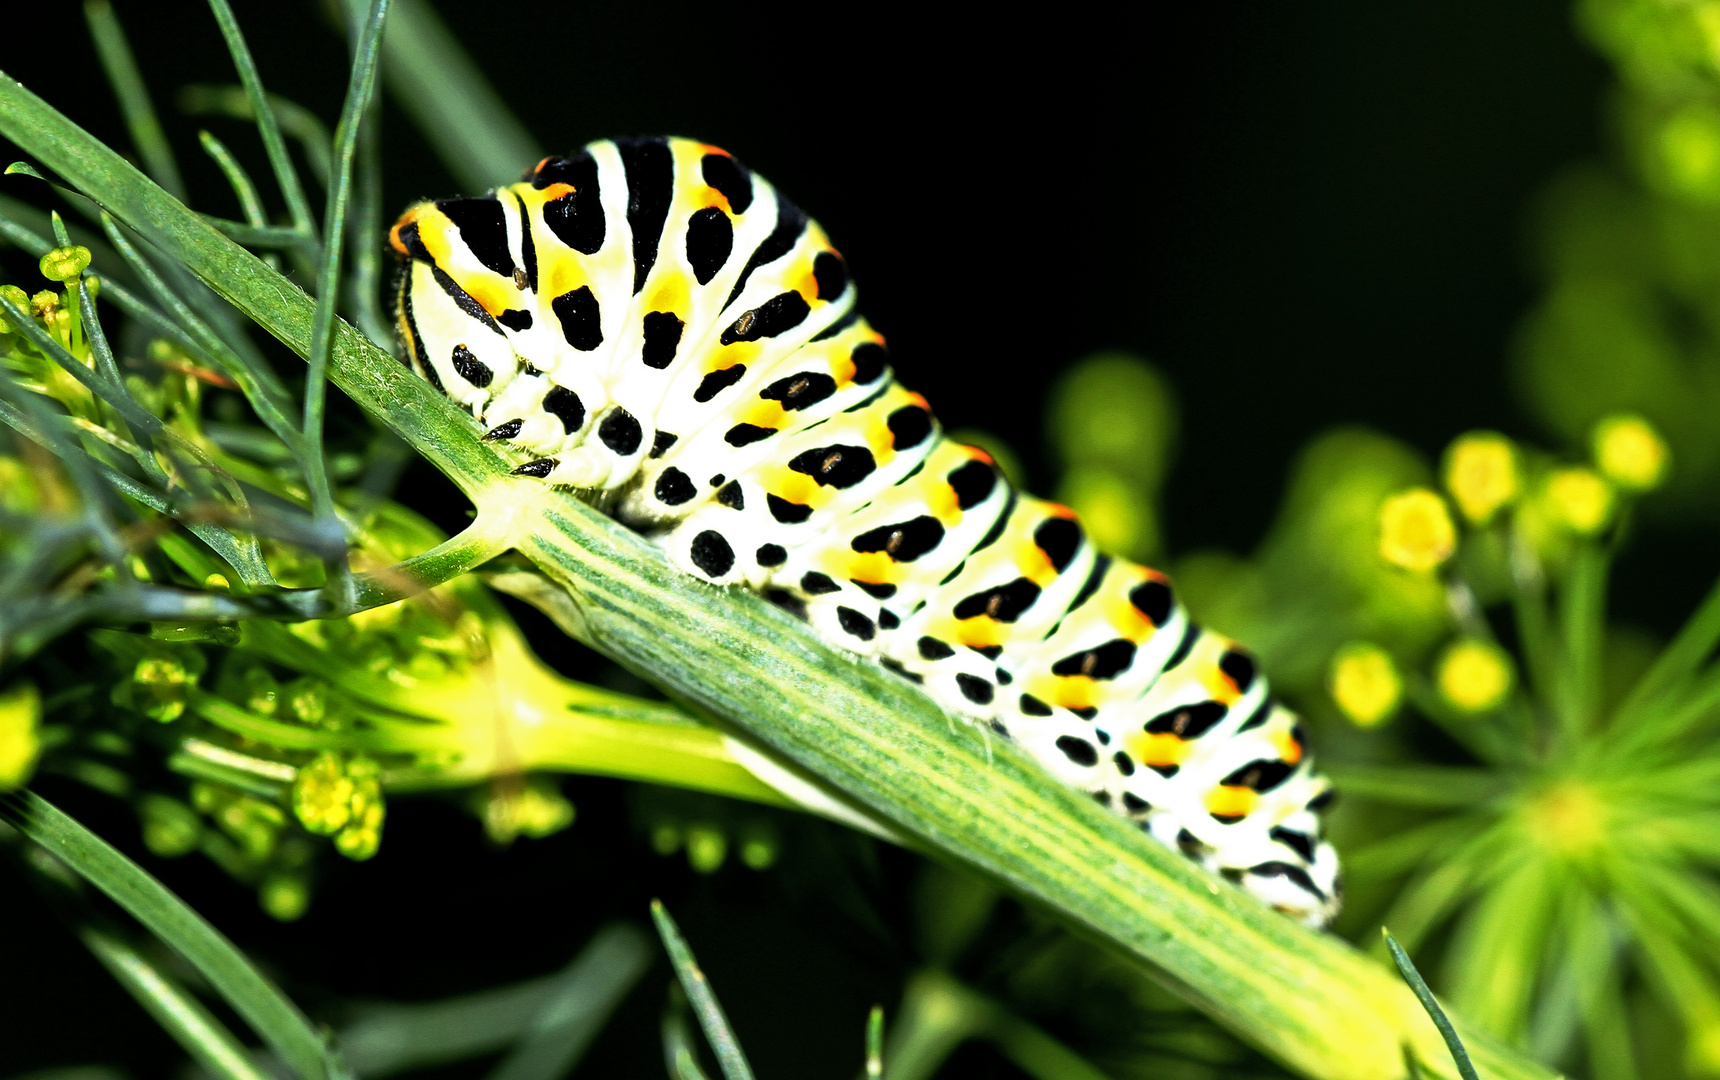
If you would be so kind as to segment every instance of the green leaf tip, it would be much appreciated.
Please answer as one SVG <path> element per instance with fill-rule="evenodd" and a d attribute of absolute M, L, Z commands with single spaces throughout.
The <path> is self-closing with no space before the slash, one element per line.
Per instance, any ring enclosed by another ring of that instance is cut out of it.
<path fill-rule="evenodd" d="M 16 161 L 6 167 L 3 175 L 23 175 L 47 182 L 45 177 L 31 165 L 23 161 Z"/>
<path fill-rule="evenodd" d="M 1463 1044 L 1443 1010 L 1406 952 L 1386 927 L 1382 926 L 1381 932 L 1397 968 L 1427 1012 L 1443 1038 L 1463 1080 L 1480 1080 Z"/>

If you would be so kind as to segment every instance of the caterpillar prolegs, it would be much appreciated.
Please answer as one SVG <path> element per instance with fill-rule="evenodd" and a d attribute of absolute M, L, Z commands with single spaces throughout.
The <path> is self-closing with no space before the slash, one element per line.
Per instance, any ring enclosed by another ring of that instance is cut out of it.
<path fill-rule="evenodd" d="M 711 583 L 753 588 L 806 618 L 824 637 L 919 682 L 945 707 L 1017 743 L 1061 780 L 1083 789 L 1157 838 L 1304 922 L 1323 926 L 1341 903 L 1337 860 L 1317 817 L 1331 786 L 1313 771 L 1296 717 L 1274 701 L 1249 654 L 1192 622 L 1159 572 L 1095 552 L 1069 509 L 1013 491 L 983 451 L 944 439 L 925 401 L 892 378 L 882 337 L 860 317 L 844 261 L 817 224 L 723 150 L 684 139 L 597 141 L 573 156 L 544 158 L 521 182 L 478 197 L 419 203 L 389 233 L 401 261 L 397 320 L 413 368 L 489 426 L 487 436 L 535 455 L 516 472 L 599 493 L 621 521 L 653 537 L 682 569 Z"/>

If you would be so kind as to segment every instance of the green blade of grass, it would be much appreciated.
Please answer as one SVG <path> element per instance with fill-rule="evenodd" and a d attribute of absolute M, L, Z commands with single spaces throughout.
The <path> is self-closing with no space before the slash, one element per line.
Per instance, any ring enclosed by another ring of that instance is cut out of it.
<path fill-rule="evenodd" d="M 1442 1036 L 1462 1080 L 1479 1080 L 1476 1070 L 1463 1043 L 1440 1005 L 1406 953 L 1387 929 L 1382 926 L 1382 933 L 1395 965 L 1405 981 L 1411 988 Z"/>
<path fill-rule="evenodd" d="M 106 894 L 191 963 L 251 1027 L 303 1080 L 334 1080 L 323 1041 L 297 1007 L 278 990 L 223 935 L 151 875 L 66 814 L 30 791 L 0 799 L 0 810 L 11 824 Z"/>
<path fill-rule="evenodd" d="M 463 190 L 479 191 L 510 182 L 542 156 L 536 143 L 515 118 L 426 0 L 397 0 L 384 43 L 384 73 L 390 95 L 414 122 Z"/>
<path fill-rule="evenodd" d="M 1440 1037 L 1408 989 L 1376 963 L 1336 939 L 1310 932 L 1146 839 L 1138 829 L 1050 777 L 1016 748 L 959 728 L 922 692 L 882 669 L 859 663 L 759 596 L 690 582 L 647 541 L 565 493 L 514 477 L 471 417 L 349 327 L 337 322 L 329 378 L 480 504 L 512 518 L 517 546 L 566 589 L 588 642 L 804 770 L 835 793 L 1155 968 L 1167 984 L 1244 1038 L 1304 1073 L 1342 1080 L 1397 1080 L 1405 1042 L 1442 1057 Z M 308 352 L 311 298 L 168 197 L 119 157 L 14 81 L 0 77 L 0 132 L 126 219 L 301 356 Z M 1478 1034 L 1469 1047 L 1494 1080 L 1546 1076 L 1546 1069 Z"/>
<path fill-rule="evenodd" d="M 209 1010 L 176 983 L 115 937 L 87 928 L 80 932 L 81 939 L 108 971 L 195 1060 L 220 1080 L 271 1080 L 253 1064 L 244 1047 Z"/>
<path fill-rule="evenodd" d="M 183 200 L 185 188 L 175 160 L 117 16 L 107 0 L 87 0 L 83 11 L 100 60 L 118 101 L 128 129 L 148 172 L 164 189 Z"/>
<path fill-rule="evenodd" d="M 689 1001 L 726 1080 L 753 1080 L 753 1073 L 735 1037 L 722 1008 L 684 938 L 663 904 L 653 898 L 650 909 L 652 917 L 679 981 Z"/>

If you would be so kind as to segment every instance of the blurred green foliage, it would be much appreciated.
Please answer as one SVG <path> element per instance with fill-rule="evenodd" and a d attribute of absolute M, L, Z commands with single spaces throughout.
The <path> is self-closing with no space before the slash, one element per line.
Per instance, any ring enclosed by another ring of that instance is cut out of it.
<path fill-rule="evenodd" d="M 1517 383 L 1536 416 L 1569 445 L 1577 447 L 1604 415 L 1627 411 L 1641 413 L 1667 435 L 1677 461 L 1670 483 L 1650 508 L 1713 519 L 1720 505 L 1720 325 L 1720 7 L 1706 0 L 1584 0 L 1576 6 L 1578 26 L 1619 73 L 1610 111 L 1616 151 L 1607 165 L 1578 165 L 1548 185 L 1534 218 L 1534 256 L 1546 290 L 1522 325 L 1514 354 Z"/>

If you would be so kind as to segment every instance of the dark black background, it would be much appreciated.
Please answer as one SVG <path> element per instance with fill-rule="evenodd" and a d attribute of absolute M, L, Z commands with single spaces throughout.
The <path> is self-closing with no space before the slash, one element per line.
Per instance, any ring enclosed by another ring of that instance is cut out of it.
<path fill-rule="evenodd" d="M 1599 153 L 1605 66 L 1573 37 L 1567 5 L 1556 0 L 1346 3 L 1315 5 L 1140 5 L 1127 12 L 1051 6 L 967 14 L 803 5 L 776 13 L 731 6 L 437 4 L 546 151 L 613 134 L 681 133 L 726 146 L 820 220 L 851 263 L 870 320 L 889 337 L 901 377 L 932 400 L 948 426 L 982 426 L 1012 441 L 1045 486 L 1039 429 L 1046 387 L 1060 369 L 1097 348 L 1131 348 L 1163 366 L 1182 396 L 1184 437 L 1165 512 L 1171 547 L 1251 547 L 1273 515 L 1290 456 L 1332 422 L 1371 422 L 1433 453 L 1456 432 L 1480 424 L 1532 435 L 1508 392 L 1504 361 L 1511 331 L 1535 293 L 1522 256 L 1522 225 L 1536 189 L 1563 164 Z M 897 910 L 869 930 L 814 887 L 733 868 L 706 880 L 652 854 L 627 822 L 622 784 L 570 781 L 581 820 L 558 838 L 492 853 L 470 818 L 433 802 L 395 804 L 381 857 L 331 874 L 305 922 L 280 928 L 204 862 L 158 867 L 170 883 L 261 956 L 314 1011 L 335 995 L 427 997 L 554 969 L 604 917 L 639 917 L 653 893 L 676 906 L 763 1077 L 852 1075 L 866 1006 L 893 1000 L 911 958 Z M 174 1051 L 9 873 L 0 880 L 0 1071 L 83 1061 L 127 1062 L 139 1077 L 167 1076 Z M 214 23 L 196 2 L 118 4 L 200 207 L 233 217 L 237 209 L 171 101 L 179 85 L 234 81 Z M 100 136 L 123 146 L 124 132 L 73 6 L 0 43 L 0 66 Z M 344 84 L 345 45 L 312 5 L 238 4 L 267 85 L 333 119 Z M 655 1075 L 660 978 L 633 996 L 580 1075 Z M 385 127 L 388 206 L 457 188 L 396 108 Z M 899 896 L 913 861 L 889 851 L 870 870 L 837 838 L 811 830 L 788 853 L 840 861 L 881 897 Z M 52 784 L 46 789 L 116 840 L 136 836 L 128 812 Z M 414 470 L 401 497 L 452 526 L 461 516 L 432 478 Z M 267 176 L 246 124 L 206 120 L 261 177 Z M 949 1072 L 1010 1075 L 996 1058 L 968 1053 Z M 11 178 L 0 191 L 35 199 L 28 181 Z"/>

